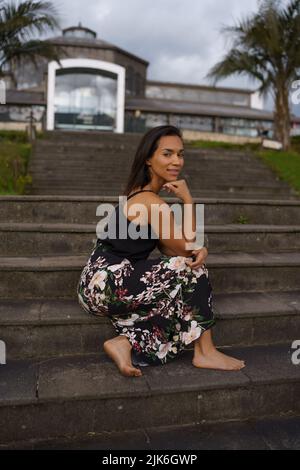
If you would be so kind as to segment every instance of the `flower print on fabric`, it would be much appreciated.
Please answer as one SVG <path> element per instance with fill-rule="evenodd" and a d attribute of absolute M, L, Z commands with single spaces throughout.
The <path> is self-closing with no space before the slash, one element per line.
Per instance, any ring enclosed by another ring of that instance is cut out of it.
<path fill-rule="evenodd" d="M 82 271 L 78 285 L 78 298 L 85 311 L 96 316 L 107 316 L 115 328 L 116 332 L 127 337 L 136 355 L 144 362 L 155 365 L 164 364 L 178 356 L 181 351 L 191 347 L 191 343 L 199 338 L 204 331 L 215 324 L 212 290 L 207 269 L 205 264 L 196 269 L 191 269 L 185 262 L 185 258 L 181 256 L 170 256 L 164 255 L 155 259 L 147 259 L 132 263 L 128 258 L 121 258 L 107 251 L 97 251 L 98 256 L 91 256 L 86 265 Z"/>

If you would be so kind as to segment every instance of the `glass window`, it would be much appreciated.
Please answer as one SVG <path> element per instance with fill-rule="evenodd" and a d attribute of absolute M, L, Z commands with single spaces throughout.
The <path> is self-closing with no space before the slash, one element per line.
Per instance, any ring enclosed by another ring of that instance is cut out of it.
<path fill-rule="evenodd" d="M 115 126 L 116 122 L 117 92 L 117 76 L 109 72 L 87 69 L 66 69 L 57 71 L 55 89 L 55 127 L 76 128 L 84 128 L 108 130 L 113 130 Z"/>
<path fill-rule="evenodd" d="M 181 128 L 181 129 L 199 131 L 203 131 L 212 132 L 213 130 L 213 118 L 209 117 L 205 117 L 185 115 L 173 115 L 172 118 L 172 124 L 173 124 Z"/>
<path fill-rule="evenodd" d="M 146 128 L 150 128 L 161 125 L 167 125 L 168 123 L 168 116 L 165 114 L 144 113 L 143 113 L 141 115 L 141 119 L 145 119 L 145 122 Z"/>
<path fill-rule="evenodd" d="M 196 88 L 185 86 L 151 84 L 147 84 L 146 89 L 146 96 L 150 98 L 164 99 L 195 102 L 200 103 L 227 104 L 245 106 L 250 106 L 250 93 L 244 93 L 236 91 L 223 91 L 216 88 L 212 89 Z"/>
<path fill-rule="evenodd" d="M 272 121 L 257 120 L 253 119 L 239 118 L 228 118 L 224 117 L 220 119 L 220 132 L 233 135 L 247 136 L 256 137 L 262 135 L 272 135 L 273 124 Z"/>

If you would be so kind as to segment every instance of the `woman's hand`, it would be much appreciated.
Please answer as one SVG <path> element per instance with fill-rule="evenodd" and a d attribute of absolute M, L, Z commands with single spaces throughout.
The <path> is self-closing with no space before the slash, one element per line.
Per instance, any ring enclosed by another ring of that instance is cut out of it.
<path fill-rule="evenodd" d="M 201 249 L 195 250 L 192 251 L 192 254 L 195 255 L 195 261 L 190 260 L 190 257 L 187 257 L 185 262 L 191 269 L 195 269 L 202 266 L 205 262 L 205 260 L 208 254 L 208 251 L 206 247 L 202 247 Z"/>
<path fill-rule="evenodd" d="M 179 198 L 183 200 L 183 201 L 192 199 L 192 197 L 186 182 L 184 179 L 180 179 L 182 180 L 176 180 L 172 182 L 168 182 L 163 185 L 161 189 L 165 189 L 170 193 L 172 193 Z"/>

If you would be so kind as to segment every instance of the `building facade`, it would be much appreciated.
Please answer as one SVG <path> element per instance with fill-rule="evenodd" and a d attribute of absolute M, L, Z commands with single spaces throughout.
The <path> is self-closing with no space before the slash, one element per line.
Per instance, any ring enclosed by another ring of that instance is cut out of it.
<path fill-rule="evenodd" d="M 38 129 L 87 130 L 96 130 L 114 132 L 143 132 L 152 127 L 163 124 L 172 124 L 192 133 L 218 133 L 238 136 L 255 137 L 263 134 L 272 136 L 273 114 L 263 109 L 263 102 L 255 91 L 242 89 L 175 83 L 147 80 L 147 70 L 149 63 L 145 60 L 97 37 L 95 32 L 80 25 L 64 29 L 61 36 L 47 39 L 60 50 L 60 63 L 40 60 L 37 69 L 32 63 L 24 61 L 14 72 L 14 81 L 7 75 L 6 82 L 6 103 L 0 106 L 0 128 L 21 128 L 29 122 L 34 122 Z M 293 127 L 296 128 L 300 124 L 295 117 Z"/>

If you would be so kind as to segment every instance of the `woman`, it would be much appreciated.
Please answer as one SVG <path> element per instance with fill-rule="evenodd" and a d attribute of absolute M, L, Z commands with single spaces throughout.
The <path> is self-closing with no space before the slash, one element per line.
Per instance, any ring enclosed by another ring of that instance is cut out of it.
<path fill-rule="evenodd" d="M 212 342 L 211 329 L 215 322 L 212 306 L 212 290 L 205 262 L 208 252 L 205 247 L 192 250 L 186 250 L 188 239 L 183 236 L 175 221 L 173 213 L 158 193 L 163 189 L 182 200 L 185 211 L 189 207 L 193 212 L 189 214 L 195 231 L 195 215 L 192 196 L 184 179 L 177 179 L 184 164 L 184 149 L 182 136 L 180 130 L 173 126 L 158 126 L 148 131 L 143 137 L 137 149 L 124 195 L 126 200 L 125 209 L 119 204 L 114 211 L 115 219 L 111 217 L 106 227 L 111 227 L 110 222 L 115 225 L 116 237 L 103 237 L 104 231 L 100 236 L 88 261 L 81 274 L 78 286 L 78 296 L 80 304 L 88 313 L 108 317 L 119 335 L 104 342 L 104 351 L 116 364 L 122 374 L 126 376 L 142 376 L 142 370 L 136 366 L 156 365 L 164 364 L 175 358 L 194 342 L 194 352 L 192 363 L 195 367 L 224 370 L 239 370 L 245 366 L 245 362 L 226 355 L 217 350 Z M 147 237 L 135 239 L 129 236 L 128 228 L 130 224 L 146 230 Z M 137 209 L 143 208 L 140 220 L 149 223 L 135 224 L 131 209 L 136 204 Z M 118 217 L 125 219 L 127 239 L 120 239 Z M 162 254 L 158 259 L 146 259 L 155 246 L 159 248 Z M 163 224 L 166 220 L 170 231 L 167 236 L 163 230 Z"/>

